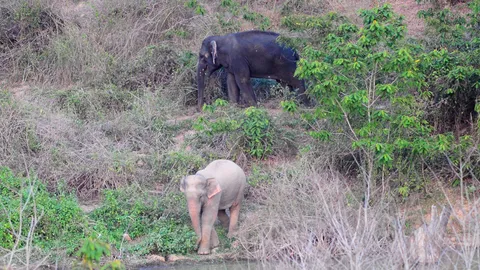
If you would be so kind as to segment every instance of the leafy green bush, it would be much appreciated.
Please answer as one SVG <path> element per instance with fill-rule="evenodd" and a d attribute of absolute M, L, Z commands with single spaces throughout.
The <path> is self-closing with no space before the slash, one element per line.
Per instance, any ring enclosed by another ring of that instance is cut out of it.
<path fill-rule="evenodd" d="M 85 267 L 91 270 L 97 268 L 99 264 L 102 257 L 111 255 L 111 246 L 97 239 L 90 237 L 83 241 L 83 245 L 77 253 L 77 255 L 81 260 L 81 264 Z M 100 268 L 103 270 L 104 269 L 120 270 L 125 269 L 125 266 L 118 260 L 108 262 Z"/>
<path fill-rule="evenodd" d="M 129 249 L 132 252 L 139 255 L 144 255 L 153 253 L 158 254 L 158 253 L 166 255 L 171 254 L 186 254 L 192 252 L 196 247 L 196 235 L 189 223 L 179 222 L 179 220 L 174 219 L 160 219 L 153 224 L 148 234 L 144 237 L 140 243 L 132 245 Z"/>
<path fill-rule="evenodd" d="M 15 176 L 10 169 L 4 167 L 0 167 L 0 203 L 1 207 L 0 216 L 0 246 L 6 249 L 11 249 L 16 241 L 19 240 L 19 247 L 23 247 L 28 244 L 28 241 L 32 241 L 33 245 L 43 248 L 64 248 L 70 255 L 79 245 L 80 240 L 85 237 L 87 229 L 87 219 L 80 208 L 76 199 L 73 195 L 61 193 L 54 195 L 48 192 L 45 186 L 37 179 L 33 177 L 27 178 Z M 29 232 L 34 234 L 29 236 Z"/>
<path fill-rule="evenodd" d="M 128 233 L 133 238 L 140 236 L 145 235 L 148 231 L 152 222 L 159 218 L 163 212 L 163 208 L 158 199 L 146 199 L 145 195 L 141 196 L 142 192 L 133 187 L 129 189 L 109 190 L 104 190 L 103 194 L 104 196 L 101 206 L 90 213 L 90 217 L 96 222 L 94 229 L 103 235 L 107 242 L 116 244 L 121 242 L 124 233 Z"/>
<path fill-rule="evenodd" d="M 252 156 L 258 158 L 262 158 L 268 156 L 272 151 L 272 135 L 270 131 L 271 127 L 271 121 L 269 118 L 268 113 L 264 110 L 253 107 L 249 107 L 244 111 L 245 117 L 242 123 L 242 130 L 247 141 L 248 153 Z"/>
<path fill-rule="evenodd" d="M 444 116 L 467 119 L 475 116 L 475 98 L 478 94 L 479 71 L 478 58 L 479 50 L 478 31 L 474 31 L 478 24 L 480 5 L 478 0 L 469 4 L 473 11 L 466 20 L 445 10 L 438 13 L 431 11 L 421 13 L 437 37 L 430 40 L 425 48 L 404 38 L 406 29 L 401 16 L 396 15 L 388 4 L 369 10 L 362 10 L 360 16 L 363 20 L 363 27 L 359 28 L 333 13 L 322 17 L 306 16 L 289 16 L 283 20 L 283 24 L 293 31 L 308 33 L 306 40 L 282 38 L 282 42 L 301 47 L 309 43 L 302 51 L 303 58 L 299 62 L 295 75 L 313 83 L 307 93 L 318 102 L 314 112 L 303 113 L 302 118 L 312 126 L 307 133 L 322 142 L 346 138 L 351 143 L 352 151 L 361 155 L 355 158 L 368 193 L 371 186 L 381 179 L 383 184 L 387 173 L 399 173 L 398 192 L 407 197 L 411 189 L 420 189 L 426 184 L 416 170 L 424 168 L 425 161 L 442 162 L 439 154 L 456 147 L 449 130 L 427 121 L 431 119 L 431 113 L 443 112 Z M 447 109 L 436 106 L 427 106 L 435 97 L 447 95 Z M 291 102 L 283 102 L 282 107 L 291 113 L 297 110 Z M 446 122 L 450 127 L 458 125 L 458 121 L 446 121 L 444 117 L 440 122 Z"/>
<path fill-rule="evenodd" d="M 265 110 L 254 107 L 250 107 L 244 110 L 241 114 L 237 114 L 233 111 L 227 112 L 223 108 L 227 106 L 228 102 L 218 98 L 213 105 L 204 105 L 203 110 L 209 112 L 211 118 L 200 117 L 194 125 L 194 129 L 210 137 L 228 135 L 233 140 L 235 146 L 245 150 L 250 156 L 257 158 L 264 158 L 271 154 L 273 141 L 272 131 L 273 127 L 270 118 Z"/>
<path fill-rule="evenodd" d="M 304 58 L 300 60 L 296 73 L 300 78 L 310 80 L 313 84 L 308 93 L 318 102 L 315 112 L 303 114 L 303 118 L 315 128 L 307 132 L 318 141 L 329 141 L 340 135 L 346 137 L 351 143 L 352 151 L 358 151 L 362 157 L 357 162 L 361 169 L 361 175 L 365 182 L 367 197 L 376 179 L 383 179 L 384 174 L 391 169 L 399 169 L 396 162 L 407 158 L 411 164 L 425 156 L 432 154 L 431 150 L 435 148 L 434 138 L 429 136 L 433 128 L 424 119 L 424 103 L 432 95 L 429 91 L 422 88 L 425 76 L 421 68 L 423 59 L 416 48 L 403 42 L 406 29 L 401 17 L 395 15 L 389 5 L 362 11 L 360 15 L 363 20 L 363 28 L 347 23 L 326 23 L 332 25 L 331 32 L 318 35 L 319 40 L 311 46 L 307 46 L 303 52 Z M 328 15 L 322 19 L 304 18 L 299 30 L 323 27 L 326 20 L 338 18 L 334 16 Z M 325 119 L 334 125 L 335 134 L 331 130 L 321 129 L 320 119 Z"/>
<path fill-rule="evenodd" d="M 429 10 L 419 12 L 419 16 L 425 19 L 427 26 L 425 41 L 428 51 L 422 59 L 421 68 L 425 74 L 424 88 L 428 89 L 436 97 L 428 108 L 430 121 L 434 123 L 439 132 L 455 131 L 458 135 L 465 128 L 472 124 L 471 120 L 477 118 L 476 106 L 480 92 L 480 34 L 478 30 L 480 23 L 480 1 L 476 0 L 469 3 L 470 12 L 465 15 L 451 12 L 448 8 L 439 11 Z"/>
<path fill-rule="evenodd" d="M 185 253 L 192 249 L 190 239 L 194 232 L 190 225 L 190 220 L 186 206 L 186 202 L 184 196 L 178 190 L 172 191 L 163 196 L 153 196 L 145 193 L 135 187 L 131 187 L 127 189 L 111 190 L 105 190 L 103 200 L 101 206 L 90 213 L 90 217 L 96 223 L 93 227 L 94 231 L 101 235 L 99 239 L 113 244 L 119 248 L 122 243 L 123 236 L 126 232 L 132 239 L 143 239 L 137 244 L 133 244 L 127 249 L 140 255 L 147 254 L 151 252 L 164 252 Z"/>

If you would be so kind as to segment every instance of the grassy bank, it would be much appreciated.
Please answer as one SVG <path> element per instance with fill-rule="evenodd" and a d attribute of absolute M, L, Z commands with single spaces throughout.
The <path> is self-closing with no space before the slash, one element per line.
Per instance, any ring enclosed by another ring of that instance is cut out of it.
<path fill-rule="evenodd" d="M 236 238 L 229 240 L 220 228 L 221 253 L 229 253 L 230 258 L 247 258 L 275 264 L 279 267 L 304 269 L 336 267 L 362 269 L 413 267 L 420 261 L 415 251 L 415 229 L 430 220 L 432 204 L 449 206 L 452 210 L 441 252 L 434 260 L 470 269 L 479 259 L 478 248 L 480 236 L 478 208 L 479 169 L 478 104 L 480 73 L 480 49 L 478 31 L 480 4 L 477 0 L 442 11 L 439 1 L 418 14 L 426 31 L 409 35 L 410 25 L 389 6 L 357 3 L 368 10 L 354 11 L 348 1 L 176 1 L 170 0 L 0 1 L 0 266 L 29 269 L 41 265 L 122 269 L 122 265 L 150 255 L 194 254 L 195 235 L 177 181 L 219 158 L 232 159 L 246 171 L 249 184 Z M 214 74 L 206 89 L 208 104 L 201 113 L 195 112 L 197 51 L 205 36 L 250 29 L 274 30 L 283 34 L 280 41 L 297 48 L 302 56 L 296 75 L 307 80 L 314 106 L 307 108 L 298 105 L 289 91 L 268 80 L 251 80 L 262 105 L 243 109 L 225 101 L 225 73 Z"/>

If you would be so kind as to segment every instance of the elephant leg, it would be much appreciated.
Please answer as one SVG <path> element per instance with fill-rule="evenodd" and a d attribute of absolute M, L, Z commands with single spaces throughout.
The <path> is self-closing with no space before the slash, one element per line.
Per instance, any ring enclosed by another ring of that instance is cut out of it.
<path fill-rule="evenodd" d="M 197 253 L 203 255 L 210 253 L 212 232 L 216 234 L 214 230 L 214 223 L 217 219 L 219 200 L 220 196 L 215 196 L 211 199 L 208 199 L 204 206 L 202 213 L 201 220 L 202 228 L 201 226 L 202 232 L 202 236 L 199 248 Z M 218 235 L 217 238 L 218 240 Z"/>
<path fill-rule="evenodd" d="M 230 228 L 229 227 L 230 219 L 226 213 L 226 211 L 224 210 L 219 210 L 218 213 L 218 218 L 221 222 L 223 227 L 226 229 Z"/>
<path fill-rule="evenodd" d="M 228 238 L 231 238 L 236 229 L 236 227 L 238 220 L 240 208 L 240 204 L 238 203 L 234 203 L 230 208 L 230 222 L 229 227 Z"/>
<path fill-rule="evenodd" d="M 245 94 L 247 98 L 247 102 L 249 106 L 253 106 L 257 105 L 257 101 L 250 81 L 250 77 L 249 73 L 248 68 L 246 68 L 246 72 L 240 72 L 235 74 L 235 80 L 237 84 L 241 91 Z"/>
<path fill-rule="evenodd" d="M 297 88 L 298 90 L 298 97 L 301 102 L 305 105 L 309 105 L 309 101 L 308 97 L 305 92 L 306 90 L 304 81 L 296 78 L 294 78 L 290 81 L 292 82 L 288 85 L 292 88 Z"/>
<path fill-rule="evenodd" d="M 228 95 L 230 103 L 239 103 L 240 91 L 235 80 L 235 76 L 231 73 L 228 73 L 227 81 Z"/>
<path fill-rule="evenodd" d="M 211 236 L 210 240 L 210 244 L 211 248 L 214 248 L 219 246 L 219 241 L 218 236 L 216 232 L 215 228 L 212 228 Z"/>

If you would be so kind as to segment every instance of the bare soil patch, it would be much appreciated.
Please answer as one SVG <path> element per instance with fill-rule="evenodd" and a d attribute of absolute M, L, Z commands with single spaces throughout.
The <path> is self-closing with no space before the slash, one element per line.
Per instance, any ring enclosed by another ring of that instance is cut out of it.
<path fill-rule="evenodd" d="M 432 7 L 430 3 L 423 4 L 419 4 L 414 0 L 390 0 L 386 2 L 389 2 L 392 6 L 393 10 L 398 14 L 402 15 L 406 18 L 404 20 L 407 26 L 407 34 L 416 37 L 420 37 L 423 33 L 425 28 L 425 24 L 423 20 L 417 15 L 420 10 L 425 10 Z"/>

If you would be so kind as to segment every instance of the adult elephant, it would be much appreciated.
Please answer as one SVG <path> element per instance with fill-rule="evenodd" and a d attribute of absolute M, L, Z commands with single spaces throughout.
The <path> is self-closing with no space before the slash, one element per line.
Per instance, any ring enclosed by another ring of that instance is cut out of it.
<path fill-rule="evenodd" d="M 224 227 L 228 229 L 228 237 L 231 237 L 236 227 L 240 209 L 240 205 L 243 199 L 246 182 L 246 177 L 244 171 L 236 164 L 229 160 L 215 160 L 208 165 L 205 169 L 199 171 L 194 175 L 190 175 L 182 179 L 180 186 L 180 190 L 186 195 L 188 209 L 197 238 L 198 254 L 210 254 L 210 249 L 219 245 L 218 237 L 214 227 L 214 223 L 218 217 Z M 230 209 L 230 217 L 226 214 L 226 209 Z"/>
<path fill-rule="evenodd" d="M 253 30 L 242 32 L 234 33 L 222 36 L 209 36 L 203 40 L 199 55 L 197 72 L 198 94 L 198 109 L 201 110 L 204 102 L 205 72 L 209 76 L 214 72 L 222 67 L 227 71 L 227 84 L 229 101 L 239 103 L 240 91 L 245 94 L 249 105 L 256 105 L 257 101 L 251 85 L 250 78 L 265 78 L 274 79 L 283 85 L 287 85 L 291 88 L 298 88 L 299 99 L 303 102 L 308 104 L 308 99 L 305 93 L 305 85 L 303 81 L 298 79 L 294 75 L 299 57 L 296 51 L 290 48 L 283 46 L 276 42 L 279 33 Z"/>

